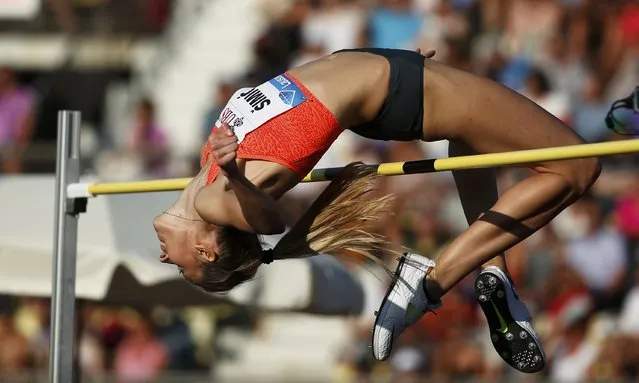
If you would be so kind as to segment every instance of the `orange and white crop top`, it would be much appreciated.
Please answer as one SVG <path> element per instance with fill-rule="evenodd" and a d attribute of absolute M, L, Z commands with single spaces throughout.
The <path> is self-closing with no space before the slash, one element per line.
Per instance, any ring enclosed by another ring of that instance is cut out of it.
<path fill-rule="evenodd" d="M 299 174 L 301 178 L 305 177 L 313 168 L 332 144 L 343 131 L 334 115 L 301 83 L 286 72 L 255 88 L 244 88 L 236 92 L 226 105 L 212 130 L 213 133 L 224 123 L 228 123 L 240 141 L 237 158 L 270 161 L 283 165 Z M 207 179 L 207 186 L 215 180 L 220 170 L 219 166 L 212 160 Z M 205 166 L 211 153 L 211 148 L 208 140 L 201 152 L 201 167 Z"/>

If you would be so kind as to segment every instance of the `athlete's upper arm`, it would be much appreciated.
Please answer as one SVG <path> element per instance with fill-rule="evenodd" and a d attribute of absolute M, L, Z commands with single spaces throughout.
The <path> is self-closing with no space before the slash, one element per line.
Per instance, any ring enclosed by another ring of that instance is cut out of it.
<path fill-rule="evenodd" d="M 252 232 L 253 228 L 246 222 L 237 198 L 233 192 L 225 189 L 221 184 L 213 184 L 203 187 L 197 194 L 195 200 L 195 208 L 202 219 L 211 224 L 219 226 L 231 226 L 244 231 L 248 231 Z"/>
<path fill-rule="evenodd" d="M 248 223 L 237 196 L 234 191 L 226 187 L 228 181 L 224 176 L 220 174 L 218 179 L 212 184 L 204 187 L 198 193 L 195 200 L 195 207 L 199 215 L 206 221 L 212 224 L 220 226 L 231 226 L 244 231 L 255 232 L 255 228 Z M 259 171 L 255 174 L 248 173 L 249 181 L 263 192 L 275 199 L 280 195 L 273 195 L 273 191 L 280 188 L 272 180 L 268 173 L 264 171 Z"/>

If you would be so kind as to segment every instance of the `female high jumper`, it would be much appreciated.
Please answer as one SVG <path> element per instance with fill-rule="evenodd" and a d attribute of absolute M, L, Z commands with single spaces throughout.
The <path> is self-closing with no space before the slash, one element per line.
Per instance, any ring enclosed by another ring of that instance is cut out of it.
<path fill-rule="evenodd" d="M 185 189 L 178 200 L 152 222 L 163 249 L 160 261 L 175 264 L 187 280 L 210 292 L 224 292 L 253 277 L 261 264 L 280 259 L 351 250 L 371 258 L 386 246 L 384 239 L 366 232 L 367 224 L 388 209 L 388 197 L 364 199 L 376 172 L 358 163 L 346 166 L 273 249 L 263 251 L 258 235 L 282 233 L 286 228 L 275 201 L 298 184 L 345 129 L 375 140 L 449 140 L 450 156 L 513 151 L 580 144 L 584 141 L 568 127 L 528 99 L 492 81 L 431 60 L 434 51 L 424 55 L 411 51 L 369 48 L 340 51 L 291 70 L 259 86 L 238 90 L 227 104 L 202 151 L 201 171 Z M 436 262 L 409 252 L 400 259 L 393 282 L 378 312 L 373 333 L 373 355 L 379 360 L 386 360 L 397 337 L 424 314 L 441 306 L 440 298 L 468 274 L 482 267 L 475 283 L 477 299 L 487 319 L 494 348 L 507 363 L 521 372 L 541 371 L 546 359 L 525 305 L 519 299 L 507 272 L 503 253 L 538 230 L 586 192 L 601 172 L 597 158 L 529 164 L 534 173 L 499 196 L 493 169 L 464 170 L 453 173 L 469 227 L 448 245 Z"/>

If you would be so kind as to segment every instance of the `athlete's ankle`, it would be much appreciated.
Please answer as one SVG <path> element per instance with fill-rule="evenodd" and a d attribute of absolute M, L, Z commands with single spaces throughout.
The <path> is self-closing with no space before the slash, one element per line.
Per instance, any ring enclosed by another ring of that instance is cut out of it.
<path fill-rule="evenodd" d="M 481 271 L 485 270 L 490 267 L 495 267 L 499 269 L 503 272 L 507 274 L 508 274 L 508 272 L 506 264 L 503 255 L 498 255 L 481 265 Z"/>

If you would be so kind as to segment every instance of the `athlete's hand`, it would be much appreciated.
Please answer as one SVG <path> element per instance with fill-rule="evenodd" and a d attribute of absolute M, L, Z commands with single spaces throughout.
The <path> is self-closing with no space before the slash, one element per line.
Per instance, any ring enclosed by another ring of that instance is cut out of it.
<path fill-rule="evenodd" d="M 224 123 L 220 128 L 209 137 L 209 141 L 214 159 L 220 167 L 222 172 L 227 178 L 237 175 L 239 171 L 236 160 L 237 151 L 239 146 L 238 139 L 234 132 L 231 129 L 228 124 Z"/>
<path fill-rule="evenodd" d="M 421 48 L 418 48 L 414 51 L 421 54 L 426 58 L 433 58 L 436 53 L 436 51 L 434 50 L 429 50 L 428 52 L 424 53 L 423 54 Z"/>

